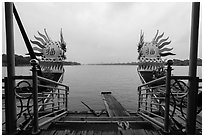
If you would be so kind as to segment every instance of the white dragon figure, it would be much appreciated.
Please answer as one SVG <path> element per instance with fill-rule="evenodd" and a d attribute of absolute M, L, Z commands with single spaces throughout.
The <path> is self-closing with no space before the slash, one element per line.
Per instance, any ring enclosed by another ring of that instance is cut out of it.
<path fill-rule="evenodd" d="M 33 47 L 33 49 L 35 52 L 36 56 L 41 56 L 41 62 L 40 60 L 41 68 L 42 72 L 59 72 L 59 73 L 63 71 L 63 63 L 62 61 L 66 59 L 65 53 L 66 51 L 66 43 L 64 40 L 62 32 L 62 28 L 60 34 L 60 41 L 53 41 L 48 35 L 46 31 L 46 29 L 44 29 L 45 35 L 43 34 L 38 31 L 39 37 L 34 36 L 36 40 L 30 40 L 33 44 L 37 45 L 37 47 Z"/>
<path fill-rule="evenodd" d="M 140 40 L 138 44 L 138 50 L 139 54 L 138 58 L 139 62 L 138 69 L 140 71 L 155 71 L 161 68 L 163 68 L 164 64 L 164 60 L 160 57 L 162 57 L 170 55 L 176 55 L 170 52 L 173 48 L 166 48 L 165 46 L 170 44 L 171 42 L 172 41 L 167 41 L 169 37 L 162 39 L 161 38 L 163 37 L 164 33 L 158 36 L 159 30 L 157 30 L 157 32 L 155 36 L 151 42 L 144 42 L 144 34 L 141 30 L 140 39 Z"/>

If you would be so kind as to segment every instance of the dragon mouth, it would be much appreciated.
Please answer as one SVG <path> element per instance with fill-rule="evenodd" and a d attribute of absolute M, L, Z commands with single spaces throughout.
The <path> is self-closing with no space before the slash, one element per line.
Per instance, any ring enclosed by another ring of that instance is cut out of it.
<path fill-rule="evenodd" d="M 164 33 L 160 34 L 159 35 L 159 30 L 157 30 L 156 34 L 151 42 L 145 42 L 144 39 L 144 32 L 141 31 L 140 38 L 140 40 L 138 44 L 138 48 L 139 56 L 138 55 L 139 63 L 139 69 L 146 70 L 153 70 L 161 68 L 165 67 L 164 66 L 164 62 L 161 57 L 164 57 L 170 55 L 176 55 L 170 52 L 173 48 L 169 48 L 165 47 L 171 43 L 172 42 L 168 40 L 169 38 L 170 37 L 164 38 L 163 39 Z"/>
<path fill-rule="evenodd" d="M 146 70 L 150 71 L 157 70 L 159 68 L 163 67 L 163 64 L 165 64 L 161 61 L 157 61 L 153 62 L 149 61 L 140 61 L 138 65 L 139 66 L 139 70 L 144 70 L 148 71 Z"/>

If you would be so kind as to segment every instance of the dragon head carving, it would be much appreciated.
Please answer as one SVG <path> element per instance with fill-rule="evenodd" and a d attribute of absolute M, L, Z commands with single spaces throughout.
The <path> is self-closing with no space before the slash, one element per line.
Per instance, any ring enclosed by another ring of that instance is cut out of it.
<path fill-rule="evenodd" d="M 30 40 L 33 44 L 37 45 L 37 47 L 33 47 L 33 51 L 39 51 L 34 53 L 37 55 L 42 57 L 42 60 L 61 61 L 65 59 L 66 59 L 65 53 L 66 51 L 66 42 L 64 40 L 62 32 L 62 28 L 60 34 L 60 41 L 53 41 L 48 35 L 46 31 L 46 29 L 44 29 L 45 34 L 43 34 L 39 32 L 38 33 L 40 37 L 38 37 L 34 36 L 36 40 Z"/>
<path fill-rule="evenodd" d="M 64 40 L 62 32 L 62 28 L 60 34 L 60 41 L 53 41 L 48 35 L 46 31 L 46 29 L 44 29 L 44 32 L 45 34 L 38 32 L 39 36 L 38 37 L 34 36 L 34 38 L 37 40 L 29 40 L 34 44 L 38 46 L 34 47 L 33 46 L 34 53 L 35 51 L 36 56 L 41 56 L 41 59 L 40 64 L 42 72 L 47 73 L 53 72 L 60 73 L 64 71 L 63 66 L 63 60 L 67 59 L 66 58 L 65 53 L 67 49 L 66 48 L 66 43 Z"/>
<path fill-rule="evenodd" d="M 155 36 L 151 42 L 144 42 L 144 34 L 141 30 L 140 39 L 140 40 L 138 44 L 138 48 L 139 56 L 138 55 L 139 63 L 139 69 L 142 70 L 152 71 L 157 69 L 158 68 L 163 67 L 164 63 L 164 62 L 161 57 L 162 57 L 170 55 L 176 55 L 170 52 L 173 48 L 166 48 L 165 46 L 170 44 L 171 42 L 172 41 L 167 41 L 169 37 L 165 38 L 162 38 L 164 34 L 164 33 L 158 36 L 159 31 L 157 29 L 157 32 Z"/>

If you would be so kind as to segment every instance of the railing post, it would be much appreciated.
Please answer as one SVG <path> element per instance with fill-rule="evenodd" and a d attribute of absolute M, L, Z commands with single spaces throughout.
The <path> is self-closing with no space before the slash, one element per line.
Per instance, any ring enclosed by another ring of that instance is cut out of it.
<path fill-rule="evenodd" d="M 60 93 L 58 88 L 58 111 L 60 108 Z"/>
<path fill-rule="evenodd" d="M 153 108 L 152 101 L 152 94 L 150 94 L 150 111 L 151 113 L 153 111 L 152 106 Z M 151 91 L 154 92 L 153 88 Z"/>
<path fill-rule="evenodd" d="M 138 87 L 138 112 L 140 110 L 140 106 L 141 96 L 141 87 Z"/>
<path fill-rule="evenodd" d="M 37 74 L 37 70 L 38 72 L 37 65 L 39 64 L 38 60 L 34 59 L 31 59 L 30 62 L 32 66 L 33 66 L 31 70 L 32 72 L 33 88 L 33 112 L 34 119 L 33 120 L 33 134 L 38 134 L 39 132 L 38 116 L 38 87 L 37 83 L 38 85 L 37 81 L 38 83 Z"/>
<path fill-rule="evenodd" d="M 145 110 L 147 110 L 147 105 L 148 105 L 147 101 L 148 97 L 147 90 L 145 90 L 146 94 L 145 92 Z"/>
<path fill-rule="evenodd" d="M 192 80 L 189 80 L 189 92 L 187 98 L 187 113 L 186 128 L 186 132 L 188 135 L 192 135 L 195 134 L 196 128 L 196 98 L 197 94 L 196 89 L 197 88 L 195 84 L 196 82 L 197 65 L 198 43 L 199 29 L 199 25 L 200 7 L 200 2 L 193 2 L 192 5 L 191 30 L 190 49 L 189 69 L 189 76 L 192 77 Z"/>
<path fill-rule="evenodd" d="M 170 86 L 171 82 L 170 84 L 171 80 L 171 69 L 172 71 L 171 65 L 173 64 L 172 60 L 168 60 L 167 65 L 166 84 L 166 89 L 165 104 L 165 112 L 164 127 L 164 132 L 169 133 L 169 111 L 170 97 L 170 93 L 171 91 Z"/>
<path fill-rule="evenodd" d="M 161 99 L 160 97 L 158 101 L 159 107 L 159 112 L 161 112 L 162 108 L 161 103 Z M 162 113 L 161 113 L 162 115 L 164 114 Z"/>
<path fill-rule="evenodd" d="M 145 91 L 149 94 L 146 94 L 146 109 L 148 112 L 151 112 L 151 93 L 149 89 L 148 89 Z M 150 117 L 150 113 L 148 114 Z"/>
<path fill-rule="evenodd" d="M 66 98 L 65 96 L 66 100 L 66 104 L 65 105 L 66 111 L 68 111 L 68 95 L 69 87 L 66 87 L 66 94 L 65 92 Z"/>
<path fill-rule="evenodd" d="M 6 44 L 7 62 L 7 69 L 8 85 L 7 89 L 8 88 L 5 93 L 6 101 L 8 105 L 5 110 L 6 120 L 6 130 L 7 134 L 16 134 L 16 129 L 17 125 L 16 120 L 16 98 L 14 90 L 15 86 L 15 81 L 13 78 L 14 75 L 15 77 L 15 64 L 14 45 L 14 37 L 13 18 L 13 3 L 11 2 L 5 2 L 5 18 L 6 36 Z"/>
<path fill-rule="evenodd" d="M 52 112 L 54 112 L 55 103 L 54 98 L 54 89 L 52 89 Z"/>
<path fill-rule="evenodd" d="M 44 96 L 45 98 L 44 92 L 42 92 L 42 111 L 44 111 L 45 107 Z"/>

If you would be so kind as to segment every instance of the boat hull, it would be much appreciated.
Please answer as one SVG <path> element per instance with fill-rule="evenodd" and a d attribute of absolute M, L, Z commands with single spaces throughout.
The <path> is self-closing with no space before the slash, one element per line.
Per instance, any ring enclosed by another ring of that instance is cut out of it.
<path fill-rule="evenodd" d="M 150 81 L 154 80 L 153 77 L 153 71 L 138 71 L 140 78 L 144 84 L 145 83 L 146 83 Z"/>
<path fill-rule="evenodd" d="M 143 84 L 146 83 L 150 82 L 150 81 L 154 80 L 163 76 L 166 76 L 164 75 L 163 75 L 159 77 L 155 77 L 155 73 L 154 75 L 155 72 L 151 71 L 143 71 L 137 70 L 138 72 L 138 74 Z M 161 85 L 165 84 L 165 80 L 163 81 L 161 81 L 157 83 L 155 83 L 152 85 L 150 86 L 154 86 Z"/>

